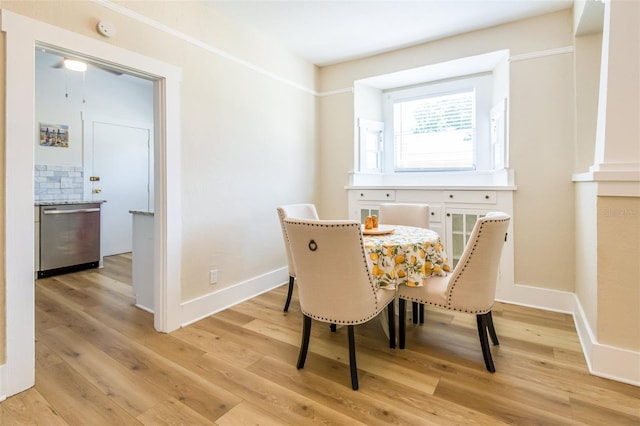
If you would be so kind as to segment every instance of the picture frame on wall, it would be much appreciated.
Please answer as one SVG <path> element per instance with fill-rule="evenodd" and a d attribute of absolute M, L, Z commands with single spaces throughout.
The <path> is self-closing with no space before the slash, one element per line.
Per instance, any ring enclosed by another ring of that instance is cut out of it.
<path fill-rule="evenodd" d="M 69 126 L 64 124 L 57 124 L 39 123 L 40 130 L 39 133 L 39 142 L 40 146 L 58 147 L 67 148 L 69 147 Z"/>

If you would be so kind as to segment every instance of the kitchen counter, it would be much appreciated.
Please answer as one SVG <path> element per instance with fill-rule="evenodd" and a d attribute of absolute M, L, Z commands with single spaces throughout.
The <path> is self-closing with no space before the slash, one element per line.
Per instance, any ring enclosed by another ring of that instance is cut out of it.
<path fill-rule="evenodd" d="M 65 205 L 88 204 L 99 204 L 106 203 L 106 200 L 44 200 L 40 201 L 35 201 L 34 204 L 36 206 L 59 205 Z"/>

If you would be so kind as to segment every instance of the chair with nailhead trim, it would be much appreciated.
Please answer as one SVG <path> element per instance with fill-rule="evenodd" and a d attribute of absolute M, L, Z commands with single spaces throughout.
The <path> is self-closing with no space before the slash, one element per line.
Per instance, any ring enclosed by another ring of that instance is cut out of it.
<path fill-rule="evenodd" d="M 287 296 L 283 311 L 287 313 L 292 296 L 294 285 L 294 281 L 296 276 L 295 267 L 293 263 L 291 253 L 284 226 L 283 220 L 286 218 L 296 218 L 303 219 L 318 220 L 319 218 L 316 208 L 314 204 L 292 204 L 278 207 L 277 210 L 280 222 L 287 255 L 288 262 L 289 282 Z"/>
<path fill-rule="evenodd" d="M 494 303 L 499 263 L 511 216 L 501 212 L 492 212 L 477 220 L 461 257 L 454 270 L 445 277 L 437 276 L 429 277 L 423 287 L 412 287 L 402 286 L 398 289 L 399 305 L 399 349 L 405 348 L 406 308 L 406 301 L 422 303 L 439 308 L 475 314 L 480 342 L 486 369 L 491 372 L 495 372 L 487 335 L 487 331 L 494 345 L 499 344 L 492 319 L 492 308 Z"/>
<path fill-rule="evenodd" d="M 379 223 L 384 224 L 410 226 L 424 228 L 429 228 L 430 219 L 429 218 L 430 208 L 428 204 L 414 203 L 382 203 L 379 209 Z M 424 305 L 413 301 L 412 308 L 413 324 L 424 323 Z"/>
<path fill-rule="evenodd" d="M 411 226 L 425 228 L 429 227 L 429 204 L 403 203 L 384 203 L 380 205 L 379 212 L 379 223 L 384 224 Z"/>
<path fill-rule="evenodd" d="M 349 360 L 352 386 L 353 390 L 358 390 L 358 384 L 354 332 L 354 326 L 369 321 L 387 308 L 389 329 L 389 347 L 395 348 L 395 326 L 394 307 L 395 291 L 377 288 L 372 277 L 363 242 L 360 222 L 350 220 L 321 220 L 315 221 L 296 219 L 284 219 L 284 225 L 289 242 L 295 267 L 299 301 L 303 317 L 303 330 L 297 368 L 303 369 L 308 349 L 312 320 L 347 326 L 349 349 Z"/>

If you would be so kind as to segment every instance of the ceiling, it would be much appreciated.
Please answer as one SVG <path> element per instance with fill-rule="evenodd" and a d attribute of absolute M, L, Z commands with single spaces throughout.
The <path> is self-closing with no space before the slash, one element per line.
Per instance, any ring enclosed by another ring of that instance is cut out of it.
<path fill-rule="evenodd" d="M 369 56 L 454 35 L 570 8 L 574 5 L 572 0 L 337 0 L 202 0 L 229 17 L 278 42 L 300 57 L 319 66 L 323 66 Z"/>
<path fill-rule="evenodd" d="M 78 59 L 88 64 L 86 75 L 91 77 L 104 78 L 116 77 L 120 79 L 146 87 L 154 83 L 150 80 L 130 73 L 116 65 L 108 65 L 87 59 L 80 56 L 71 54 L 67 55 L 61 52 L 51 48 L 37 47 L 34 53 L 36 67 L 45 70 L 56 70 L 62 77 L 66 71 L 63 65 L 64 58 Z"/>

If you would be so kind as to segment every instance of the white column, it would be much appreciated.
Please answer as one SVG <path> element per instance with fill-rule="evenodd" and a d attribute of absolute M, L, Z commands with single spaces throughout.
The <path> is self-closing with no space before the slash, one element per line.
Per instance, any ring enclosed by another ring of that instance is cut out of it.
<path fill-rule="evenodd" d="M 640 180 L 640 30 L 640 2 L 635 0 L 607 0 L 605 6 L 598 116 L 594 162 L 590 170 L 594 173 L 595 180 L 611 180 L 636 181 Z"/>

